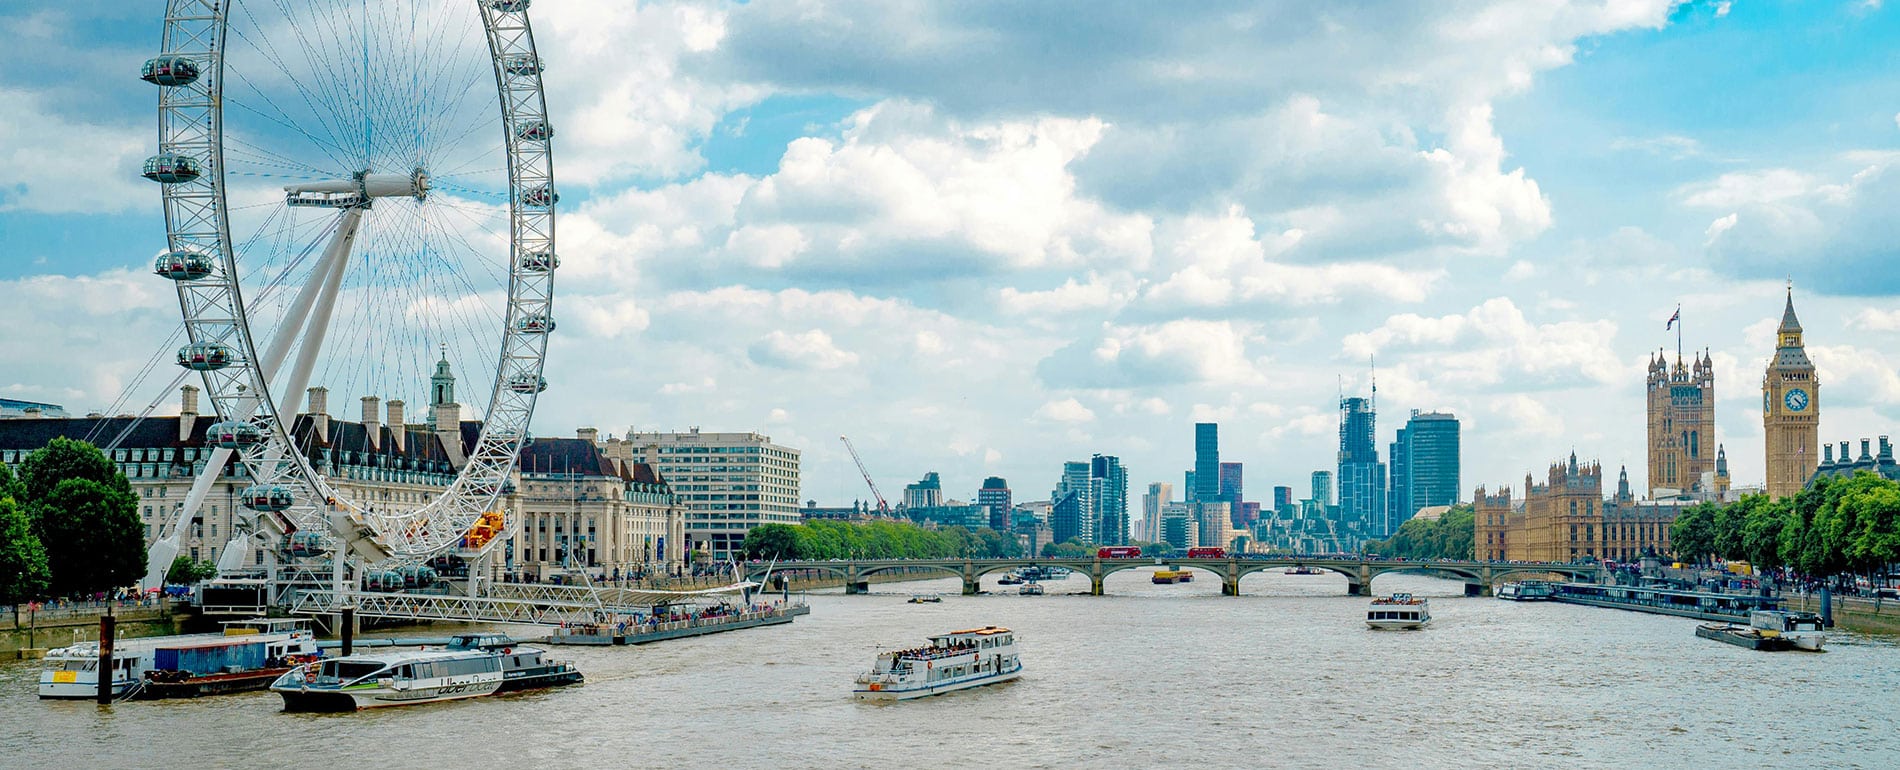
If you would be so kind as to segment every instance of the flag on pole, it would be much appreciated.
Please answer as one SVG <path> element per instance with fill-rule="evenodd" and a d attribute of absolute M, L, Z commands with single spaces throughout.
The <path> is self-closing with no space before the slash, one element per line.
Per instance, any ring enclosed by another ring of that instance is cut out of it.
<path fill-rule="evenodd" d="M 1673 328 L 1673 324 L 1679 321 L 1680 317 L 1680 309 L 1679 307 L 1667 322 L 1665 329 L 1667 331 Z"/>

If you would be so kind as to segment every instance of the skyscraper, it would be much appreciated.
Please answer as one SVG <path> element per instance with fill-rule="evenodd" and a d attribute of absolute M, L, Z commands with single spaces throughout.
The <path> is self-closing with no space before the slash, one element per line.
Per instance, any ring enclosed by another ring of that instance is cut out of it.
<path fill-rule="evenodd" d="M 1819 384 L 1815 368 L 1805 352 L 1802 328 L 1795 314 L 1790 288 L 1782 320 L 1777 332 L 1777 350 L 1765 370 L 1762 384 L 1766 471 L 1766 493 L 1772 498 L 1786 497 L 1799 492 L 1813 475 L 1820 459 L 1818 442 Z"/>
<path fill-rule="evenodd" d="M 1311 498 L 1322 510 L 1334 505 L 1333 475 L 1331 471 L 1314 471 L 1311 475 Z"/>
<path fill-rule="evenodd" d="M 1340 400 L 1340 422 L 1338 462 L 1339 505 L 1342 523 L 1360 526 L 1368 536 L 1382 538 L 1390 535 L 1385 529 L 1386 466 L 1380 461 L 1375 443 L 1376 427 L 1376 413 L 1373 401 L 1369 398 L 1349 397 Z"/>
<path fill-rule="evenodd" d="M 1162 540 L 1160 527 L 1162 511 L 1172 502 L 1173 484 L 1166 482 L 1154 482 L 1149 485 L 1147 494 L 1143 495 L 1143 520 L 1135 539 L 1157 542 Z"/>
<path fill-rule="evenodd" d="M 927 472 L 920 481 L 906 486 L 904 492 L 904 505 L 908 508 L 923 508 L 941 506 L 943 501 L 941 482 L 939 472 Z"/>
<path fill-rule="evenodd" d="M 1012 494 L 1004 478 L 992 476 L 985 479 L 977 494 L 977 504 L 988 508 L 989 527 L 999 532 L 1008 532 L 1012 507 Z"/>
<path fill-rule="evenodd" d="M 1071 539 L 1086 543 L 1095 542 L 1097 517 L 1096 492 L 1101 486 L 1100 482 L 1093 479 L 1091 462 L 1065 461 L 1061 479 L 1052 494 L 1051 527 L 1055 543 L 1067 542 Z"/>
<path fill-rule="evenodd" d="M 1455 505 L 1460 499 L 1460 454 L 1461 450 L 1460 423 L 1454 414 L 1413 410 L 1406 426 L 1398 431 L 1397 438 L 1391 445 L 1391 472 L 1388 499 L 1388 520 L 1385 525 L 1385 532 L 1394 532 L 1422 508 L 1430 506 Z"/>
<path fill-rule="evenodd" d="M 1218 486 L 1217 495 L 1219 500 L 1227 502 L 1234 517 L 1233 527 L 1244 529 L 1252 523 L 1243 517 L 1242 508 L 1243 498 L 1243 468 L 1240 462 L 1221 462 L 1218 467 Z"/>
<path fill-rule="evenodd" d="M 1125 545 L 1129 539 L 1127 486 L 1126 473 L 1117 456 L 1093 455 L 1091 462 L 1091 479 L 1096 482 L 1095 510 L 1097 522 L 1095 542 L 1108 545 Z"/>
<path fill-rule="evenodd" d="M 1290 486 L 1275 486 L 1273 489 L 1273 508 L 1277 511 L 1292 505 L 1294 500 L 1292 496 L 1292 491 Z"/>
<path fill-rule="evenodd" d="M 1218 425 L 1214 423 L 1195 423 L 1195 460 L 1194 475 L 1189 492 L 1189 502 L 1212 502 L 1219 499 L 1219 456 Z"/>

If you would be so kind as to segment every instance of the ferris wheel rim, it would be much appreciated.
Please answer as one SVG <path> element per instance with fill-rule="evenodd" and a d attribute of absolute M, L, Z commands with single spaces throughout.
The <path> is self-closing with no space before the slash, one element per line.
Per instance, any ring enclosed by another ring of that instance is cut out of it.
<path fill-rule="evenodd" d="M 498 505 L 526 439 L 537 396 L 545 386 L 544 371 L 548 333 L 553 329 L 554 215 L 558 197 L 553 184 L 551 128 L 547 113 L 540 58 L 527 17 L 528 0 L 468 0 L 478 11 L 494 77 L 507 170 L 508 274 L 498 362 L 481 430 L 449 485 L 419 507 L 392 511 L 347 498 L 313 466 L 293 434 L 294 415 L 281 415 L 275 388 L 282 353 L 273 365 L 259 355 L 232 235 L 223 99 L 231 3 L 226 0 L 168 0 L 162 49 L 141 77 L 162 87 L 159 109 L 160 145 L 145 175 L 161 183 L 168 249 L 158 272 L 175 280 L 188 338 L 179 363 L 200 373 L 219 424 L 244 421 L 258 427 L 260 453 L 233 446 L 255 486 L 280 480 L 295 487 L 299 506 L 254 508 L 260 517 L 277 515 L 285 532 L 327 525 L 341 538 L 352 524 L 367 528 L 380 548 L 394 557 L 426 557 L 453 550 L 487 553 L 503 538 L 495 536 L 471 549 L 461 535 Z M 178 259 L 171 274 L 162 270 L 166 256 L 209 255 L 210 270 L 194 259 Z M 419 168 L 413 182 L 420 200 L 429 181 Z M 241 445 L 243 431 L 234 431 L 229 440 Z M 187 361 L 186 349 L 203 358 Z"/>

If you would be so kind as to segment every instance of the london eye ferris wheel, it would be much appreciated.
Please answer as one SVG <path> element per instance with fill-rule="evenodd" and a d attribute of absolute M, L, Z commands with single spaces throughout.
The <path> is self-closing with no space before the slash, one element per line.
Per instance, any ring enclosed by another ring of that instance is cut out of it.
<path fill-rule="evenodd" d="M 141 77 L 159 88 L 159 147 L 143 170 L 162 190 L 167 243 L 154 271 L 175 284 L 188 341 L 177 353 L 177 364 L 199 374 L 218 421 L 208 431 L 208 477 L 235 456 L 244 476 L 240 503 L 256 516 L 248 530 L 258 539 L 290 532 L 320 533 L 328 545 L 366 557 L 423 557 L 453 551 L 484 553 L 495 541 L 469 542 L 470 528 L 496 514 L 540 394 L 552 315 L 556 206 L 549 120 L 526 0 L 167 0 L 160 54 L 146 63 Z M 311 460 L 310 435 L 293 424 L 313 385 L 362 397 L 421 394 L 440 360 L 473 380 L 471 414 L 480 418 L 479 436 L 454 462 L 415 468 L 446 482 L 407 499 L 355 499 Z M 187 508 L 201 503 L 208 483 L 202 475 Z"/>

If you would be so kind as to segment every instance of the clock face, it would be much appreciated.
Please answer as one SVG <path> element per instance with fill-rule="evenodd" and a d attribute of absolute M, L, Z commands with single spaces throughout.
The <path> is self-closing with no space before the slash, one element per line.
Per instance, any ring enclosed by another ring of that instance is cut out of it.
<path fill-rule="evenodd" d="M 1784 404 L 1790 411 L 1799 412 L 1805 409 L 1809 402 L 1808 394 L 1802 389 L 1796 388 L 1788 390 L 1784 397 Z"/>

